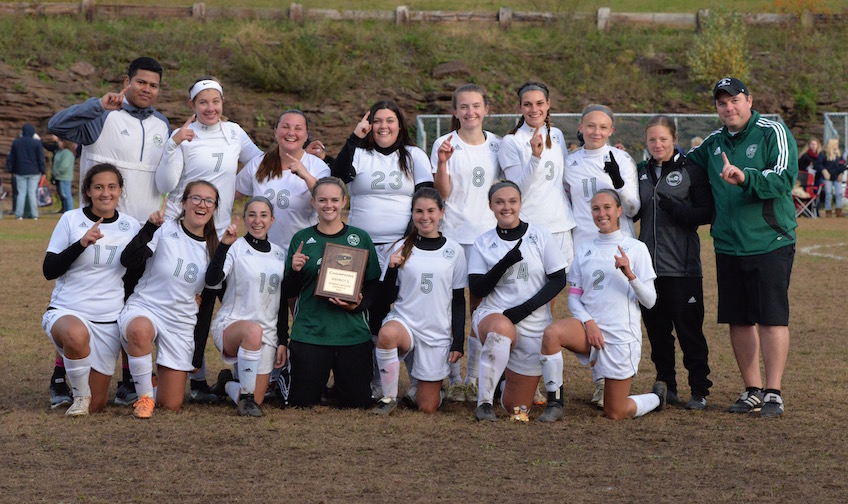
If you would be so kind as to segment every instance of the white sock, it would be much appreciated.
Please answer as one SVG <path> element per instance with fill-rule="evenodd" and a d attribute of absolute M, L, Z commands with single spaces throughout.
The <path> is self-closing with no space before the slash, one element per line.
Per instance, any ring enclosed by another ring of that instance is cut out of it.
<path fill-rule="evenodd" d="M 414 355 L 415 349 L 407 353 L 404 358 L 404 362 L 407 372 L 409 383 L 409 388 L 412 389 L 418 388 L 417 387 L 418 380 L 412 376 L 412 373 L 414 365 Z"/>
<path fill-rule="evenodd" d="M 240 375 L 240 386 L 243 393 L 252 393 L 255 391 L 256 377 L 261 355 L 261 350 L 248 350 L 240 346 L 237 353 L 237 362 L 239 363 Z"/>
<path fill-rule="evenodd" d="M 153 397 L 152 370 L 153 370 L 152 353 L 139 357 L 128 355 L 128 364 L 135 386 L 138 397 L 146 396 Z"/>
<path fill-rule="evenodd" d="M 197 372 L 192 372 L 188 374 L 189 380 L 202 381 L 206 381 L 206 367 L 205 358 L 204 358 L 200 367 Z"/>
<path fill-rule="evenodd" d="M 91 395 L 89 384 L 90 367 L 91 356 L 90 355 L 81 359 L 73 360 L 63 356 L 66 372 L 73 391 L 73 395 L 74 399 L 81 397 L 90 397 Z"/>
<path fill-rule="evenodd" d="M 542 368 L 542 374 L 546 392 L 556 392 L 563 384 L 563 368 L 564 366 L 562 352 L 551 355 L 542 354 L 541 358 Z"/>
<path fill-rule="evenodd" d="M 225 383 L 225 390 L 227 394 L 236 405 L 238 405 L 239 397 L 241 389 L 239 382 L 232 381 Z"/>
<path fill-rule="evenodd" d="M 496 386 L 507 365 L 509 359 L 511 342 L 506 336 L 494 332 L 490 332 L 482 348 L 479 367 L 478 396 L 478 406 L 484 403 L 492 403 Z"/>
<path fill-rule="evenodd" d="M 465 384 L 476 383 L 479 372 L 480 355 L 482 346 L 479 339 L 471 333 L 468 338 L 468 351 L 466 363 L 466 371 Z"/>
<path fill-rule="evenodd" d="M 642 394 L 628 397 L 636 403 L 636 412 L 635 417 L 639 417 L 642 416 L 658 407 L 660 403 L 660 398 L 655 394 L 650 393 L 646 394 Z"/>
<path fill-rule="evenodd" d="M 450 368 L 449 377 L 449 384 L 452 385 L 462 382 L 461 371 L 461 366 L 459 361 L 453 363 L 449 363 Z"/>
<path fill-rule="evenodd" d="M 376 359 L 383 396 L 397 400 L 400 360 L 399 362 L 397 348 L 386 349 L 376 348 Z"/>

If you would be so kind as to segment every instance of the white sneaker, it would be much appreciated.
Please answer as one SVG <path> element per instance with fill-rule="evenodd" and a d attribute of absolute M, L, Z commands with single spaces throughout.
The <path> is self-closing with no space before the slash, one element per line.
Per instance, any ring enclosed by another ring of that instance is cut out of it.
<path fill-rule="evenodd" d="M 460 383 L 454 383 L 449 386 L 447 396 L 447 400 L 454 402 L 466 402 L 465 387 Z"/>
<path fill-rule="evenodd" d="M 591 403 L 596 404 L 599 408 L 603 409 L 604 401 L 604 387 L 605 381 L 602 379 L 595 383 L 595 387 L 591 402 Z"/>
<path fill-rule="evenodd" d="M 468 383 L 464 385 L 465 391 L 465 396 L 466 402 L 472 402 L 476 403 L 478 399 L 478 389 L 477 385 L 476 380 Z"/>
<path fill-rule="evenodd" d="M 73 403 L 66 412 L 65 415 L 74 417 L 77 416 L 84 416 L 89 415 L 89 408 L 91 400 L 91 396 L 86 396 L 82 397 L 75 397 Z"/>

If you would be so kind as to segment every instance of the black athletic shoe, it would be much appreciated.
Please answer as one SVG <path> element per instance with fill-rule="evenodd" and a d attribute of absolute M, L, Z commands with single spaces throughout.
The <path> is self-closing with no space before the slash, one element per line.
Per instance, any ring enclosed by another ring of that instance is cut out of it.
<path fill-rule="evenodd" d="M 261 417 L 262 415 L 262 411 L 255 401 L 253 393 L 244 393 L 239 395 L 238 412 L 240 416 Z"/>
<path fill-rule="evenodd" d="M 134 383 L 131 381 L 119 381 L 117 386 L 114 404 L 124 406 L 132 405 L 138 400 L 138 396 L 136 392 Z"/>
<path fill-rule="evenodd" d="M 55 409 L 62 406 L 70 405 L 72 401 L 71 392 L 67 384 L 64 376 L 59 377 L 55 376 L 51 378 L 49 389 L 51 402 L 51 409 Z"/>
<path fill-rule="evenodd" d="M 226 395 L 226 390 L 225 386 L 227 382 L 234 381 L 234 377 L 232 372 L 229 368 L 225 368 L 220 371 L 217 378 L 216 382 L 210 390 L 214 394 L 219 398 L 224 398 Z"/>
<path fill-rule="evenodd" d="M 666 404 L 671 406 L 675 406 L 680 405 L 681 401 L 678 394 L 676 390 L 669 389 L 666 394 Z"/>
<path fill-rule="evenodd" d="M 665 405 L 668 392 L 666 383 L 663 381 L 658 381 L 654 383 L 651 392 L 658 396 L 660 402 L 655 410 L 658 411 L 662 410 Z"/>
<path fill-rule="evenodd" d="M 560 386 L 558 390 L 554 392 L 547 392 L 547 401 L 544 412 L 536 419 L 540 422 L 555 422 L 563 418 L 564 414 L 563 386 Z"/>
<path fill-rule="evenodd" d="M 760 414 L 761 417 L 775 417 L 783 415 L 784 411 L 784 404 L 781 396 L 775 393 L 768 392 L 770 393 L 765 394 Z"/>
<path fill-rule="evenodd" d="M 693 393 L 690 398 L 685 407 L 690 410 L 704 410 L 707 405 L 707 401 L 705 396 L 695 393 Z"/>
<path fill-rule="evenodd" d="M 397 399 L 392 399 L 388 397 L 383 397 L 371 411 L 374 414 L 383 416 L 387 416 L 397 407 L 398 403 Z"/>
<path fill-rule="evenodd" d="M 746 413 L 760 411 L 763 405 L 763 392 L 759 390 L 752 392 L 746 389 L 740 396 L 735 403 L 728 408 L 728 412 L 735 413 Z"/>
<path fill-rule="evenodd" d="M 492 404 L 488 403 L 483 403 L 476 408 L 475 412 L 475 416 L 478 421 L 497 421 L 497 417 L 493 409 Z"/>
<path fill-rule="evenodd" d="M 213 404 L 218 402 L 219 397 L 214 393 L 205 380 L 190 380 L 190 392 L 189 401 L 194 403 L 205 404 Z"/>
<path fill-rule="evenodd" d="M 282 406 L 284 407 L 289 405 L 289 398 L 291 382 L 290 365 L 288 361 L 282 368 L 276 381 L 278 396 Z"/>

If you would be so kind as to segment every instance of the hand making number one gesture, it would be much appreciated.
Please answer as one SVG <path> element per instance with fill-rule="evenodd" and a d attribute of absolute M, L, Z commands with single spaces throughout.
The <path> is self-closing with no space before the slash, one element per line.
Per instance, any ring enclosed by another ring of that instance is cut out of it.
<path fill-rule="evenodd" d="M 363 117 L 356 127 L 354 133 L 358 138 L 363 139 L 370 133 L 372 126 L 369 121 L 370 111 L 363 116 Z"/>
<path fill-rule="evenodd" d="M 181 142 L 186 141 L 190 142 L 194 139 L 195 133 L 190 127 L 190 124 L 196 120 L 196 114 L 193 114 L 181 127 L 174 135 L 173 138 L 174 141 L 178 146 Z"/>
<path fill-rule="evenodd" d="M 743 171 L 730 163 L 725 153 L 722 151 L 722 155 L 724 163 L 721 173 L 721 178 L 726 182 L 735 185 L 741 185 L 745 180 L 745 175 Z"/>
<path fill-rule="evenodd" d="M 121 109 L 123 105 L 123 101 L 125 93 L 131 88 L 128 84 L 127 86 L 118 93 L 110 92 L 105 94 L 100 100 L 102 105 L 104 109 L 109 110 L 117 110 Z"/>

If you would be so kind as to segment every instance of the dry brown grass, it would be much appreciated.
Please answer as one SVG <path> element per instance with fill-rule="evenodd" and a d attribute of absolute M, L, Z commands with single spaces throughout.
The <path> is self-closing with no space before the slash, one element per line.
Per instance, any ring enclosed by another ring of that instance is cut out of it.
<path fill-rule="evenodd" d="M 632 421 L 610 422 L 588 403 L 592 388 L 589 373 L 568 356 L 566 360 L 566 419 L 554 425 L 498 423 L 481 425 L 473 420 L 472 406 L 451 404 L 432 416 L 399 409 L 387 420 L 361 411 L 265 409 L 262 419 L 240 419 L 232 406 L 201 407 L 189 405 L 180 413 L 157 412 L 150 422 L 135 421 L 127 408 L 110 406 L 103 414 L 72 420 L 48 408 L 47 380 L 52 366 L 52 347 L 39 325 L 54 282 L 44 281 L 39 268 L 55 219 L 45 215 L 39 222 L 0 220 L 3 279 L 0 283 L 0 434 L 0 502 L 218 502 L 254 502 L 517 501 L 694 502 L 845 502 L 848 497 L 845 466 L 848 432 L 844 405 L 848 404 L 844 296 L 848 220 L 802 220 L 792 286 L 792 345 L 783 387 L 787 410 L 784 418 L 765 420 L 723 412 L 743 388 L 724 327 L 715 324 L 714 264 L 711 241 L 703 240 L 707 313 L 705 329 L 710 345 L 714 386 L 707 411 L 695 413 L 676 407 Z M 654 378 L 646 337 L 640 376 L 635 380 L 634 391 L 648 391 Z M 222 363 L 209 344 L 209 376 L 214 377 Z M 812 256 L 801 249 L 813 245 L 842 259 Z M 683 373 L 678 374 L 682 397 L 688 396 Z M 567 303 L 561 295 L 556 308 L 560 317 Z"/>

